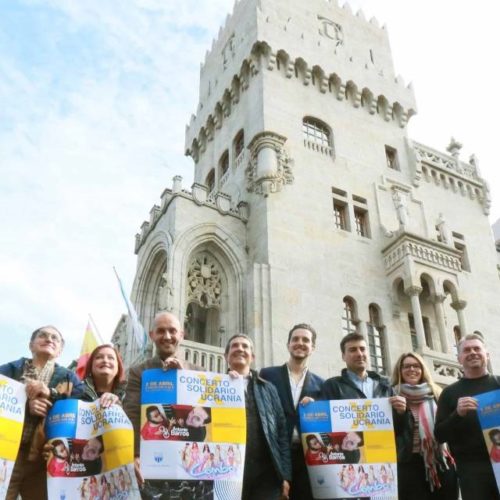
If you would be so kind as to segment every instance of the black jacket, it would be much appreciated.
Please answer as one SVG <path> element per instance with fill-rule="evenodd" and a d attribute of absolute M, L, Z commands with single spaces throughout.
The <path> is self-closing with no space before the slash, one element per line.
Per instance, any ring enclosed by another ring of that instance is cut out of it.
<path fill-rule="evenodd" d="M 291 464 L 290 445 L 285 417 L 278 393 L 273 384 L 258 376 L 257 372 L 252 371 L 254 395 L 260 418 L 264 435 L 272 457 L 276 472 L 280 480 L 285 480 L 290 481 L 292 475 Z"/>
<path fill-rule="evenodd" d="M 294 405 L 291 390 L 287 365 L 262 368 L 259 375 L 264 379 L 272 383 L 276 388 L 278 392 L 285 415 L 287 423 L 287 430 L 291 442 L 294 426 L 296 426 L 300 434 L 299 417 L 297 409 Z M 312 397 L 314 399 L 319 399 L 321 388 L 325 380 L 308 370 L 305 377 L 303 387 L 300 396 L 299 401 L 306 396 Z"/>
<path fill-rule="evenodd" d="M 88 402 L 92 402 L 100 398 L 100 396 L 97 392 L 95 387 L 94 382 L 91 376 L 84 378 L 83 383 L 84 389 L 82 397 L 78 399 Z M 120 403 L 121 404 L 124 398 L 125 394 L 125 383 L 119 383 L 115 389 L 113 390 L 113 394 L 119 397 Z"/>
<path fill-rule="evenodd" d="M 349 377 L 347 373 L 347 369 L 343 369 L 340 376 L 333 377 L 325 381 L 322 387 L 320 399 L 327 400 L 360 399 L 366 399 L 366 395 L 359 389 Z M 375 381 L 374 387 L 373 398 L 384 398 L 393 396 L 394 392 L 392 387 L 388 378 L 380 375 L 372 371 L 368 371 L 368 376 Z M 393 420 L 396 437 L 403 434 L 405 428 L 411 427 L 411 411 L 407 410 L 403 415 L 393 411 Z"/>
<path fill-rule="evenodd" d="M 347 373 L 347 369 L 343 369 L 340 376 L 333 377 L 325 381 L 321 389 L 321 399 L 326 400 L 361 399 L 366 399 L 367 396 L 359 389 L 349 377 Z M 374 380 L 375 385 L 374 388 L 373 398 L 382 398 L 395 395 L 388 379 L 372 371 L 368 371 L 368 377 Z"/>

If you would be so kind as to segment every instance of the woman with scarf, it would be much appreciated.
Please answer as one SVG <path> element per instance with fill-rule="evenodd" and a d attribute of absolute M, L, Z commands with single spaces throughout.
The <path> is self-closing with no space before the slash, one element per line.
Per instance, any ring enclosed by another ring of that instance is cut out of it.
<path fill-rule="evenodd" d="M 395 393 L 405 397 L 407 402 L 407 407 L 411 413 L 407 426 L 399 431 L 396 435 L 398 462 L 398 495 L 401 500 L 456 500 L 458 496 L 458 487 L 454 462 L 446 445 L 441 445 L 434 439 L 434 422 L 436 411 L 436 403 L 441 390 L 433 381 L 429 371 L 420 355 L 413 353 L 403 353 L 395 364 L 392 380 Z"/>

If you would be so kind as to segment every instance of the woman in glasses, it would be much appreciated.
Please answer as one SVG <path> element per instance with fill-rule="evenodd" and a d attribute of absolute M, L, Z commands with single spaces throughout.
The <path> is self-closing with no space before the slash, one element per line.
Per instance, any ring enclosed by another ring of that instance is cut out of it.
<path fill-rule="evenodd" d="M 458 488 L 455 470 L 454 461 L 449 452 L 446 445 L 439 444 L 434 437 L 434 422 L 436 411 L 436 403 L 441 390 L 433 381 L 429 371 L 422 357 L 416 353 L 403 353 L 395 364 L 392 380 L 395 393 L 405 397 L 407 405 L 411 412 L 410 418 L 406 427 L 396 434 L 398 461 L 398 495 L 401 500 L 456 500 L 458 496 Z"/>
<path fill-rule="evenodd" d="M 43 500 L 47 498 L 46 479 L 46 465 L 41 455 L 44 441 L 43 424 L 43 419 L 56 400 L 67 397 L 80 398 L 83 393 L 83 385 L 73 372 L 59 365 L 55 361 L 60 355 L 64 346 L 64 340 L 59 330 L 53 326 L 48 325 L 37 329 L 32 333 L 29 344 L 31 358 L 22 358 L 0 366 L 0 374 L 21 382 L 25 384 L 28 401 L 20 447 L 12 474 L 6 498 L 15 500 L 19 493 L 24 500 Z"/>

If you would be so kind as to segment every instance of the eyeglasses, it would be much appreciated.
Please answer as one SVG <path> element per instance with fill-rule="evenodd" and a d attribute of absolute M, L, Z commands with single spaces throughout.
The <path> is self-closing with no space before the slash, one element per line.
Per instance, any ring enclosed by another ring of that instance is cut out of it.
<path fill-rule="evenodd" d="M 39 332 L 36 337 L 44 340 L 48 340 L 58 344 L 59 342 L 60 344 L 62 340 L 59 334 L 55 333 L 51 333 L 44 331 Z"/>
<path fill-rule="evenodd" d="M 420 365 L 418 364 L 408 364 L 406 365 L 402 365 L 401 369 L 404 370 L 408 370 L 412 369 L 416 371 L 421 371 L 422 369 Z"/>

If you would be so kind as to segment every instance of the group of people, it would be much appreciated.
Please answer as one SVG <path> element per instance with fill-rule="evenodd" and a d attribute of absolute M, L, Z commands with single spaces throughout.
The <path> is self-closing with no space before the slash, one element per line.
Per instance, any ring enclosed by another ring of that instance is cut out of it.
<path fill-rule="evenodd" d="M 340 375 L 325 380 L 310 371 L 309 362 L 316 346 L 316 331 L 309 324 L 297 324 L 290 330 L 287 342 L 289 358 L 283 365 L 264 368 L 258 372 L 251 368 L 255 358 L 253 342 L 246 334 L 234 334 L 225 345 L 225 356 L 230 376 L 244 378 L 247 437 L 244 461 L 242 500 L 313 499 L 305 458 L 323 450 L 320 436 L 307 436 L 305 455 L 301 440 L 298 407 L 316 400 L 330 400 L 387 398 L 392 408 L 397 451 L 397 477 L 399 498 L 403 500 L 458 499 L 458 484 L 463 500 L 500 499 L 490 459 L 500 455 L 500 431 L 491 437 L 493 445 L 489 453 L 484 441 L 477 414 L 477 395 L 500 388 L 500 380 L 488 373 L 488 353 L 482 338 L 474 334 L 464 336 L 458 344 L 458 359 L 463 369 L 463 378 L 442 390 L 433 382 L 430 372 L 421 356 L 412 352 L 402 354 L 394 365 L 392 380 L 368 370 L 369 354 L 364 336 L 352 332 L 341 339 L 340 348 L 345 367 Z M 85 381 L 81 381 L 70 371 L 54 363 L 65 344 L 61 333 L 51 325 L 34 331 L 30 341 L 31 357 L 0 366 L 0 373 L 25 383 L 28 403 L 20 450 L 15 464 L 6 499 L 13 500 L 20 494 L 23 499 L 46 499 L 46 465 L 36 436 L 44 418 L 55 401 L 67 397 L 91 401 L 99 399 L 104 407 L 121 402 L 134 428 L 134 470 L 144 498 L 159 497 L 173 486 L 162 480 L 143 480 L 140 464 L 140 438 L 171 430 L 164 423 L 161 409 L 151 406 L 147 429 L 141 427 L 141 375 L 150 368 L 200 370 L 201 368 L 182 359 L 179 348 L 184 336 L 179 320 L 171 313 L 161 312 L 156 315 L 150 337 L 156 348 L 155 356 L 130 368 L 125 388 L 123 366 L 118 352 L 110 345 L 99 346 L 92 354 L 87 365 Z M 378 464 L 372 475 L 369 467 L 342 465 L 340 483 L 356 480 L 368 482 L 380 476 L 391 482 L 395 479 L 389 464 Z M 335 459 L 358 456 L 363 437 L 361 433 L 351 432 L 339 437 L 329 448 Z M 208 422 L 209 414 L 198 411 L 192 420 Z"/>

